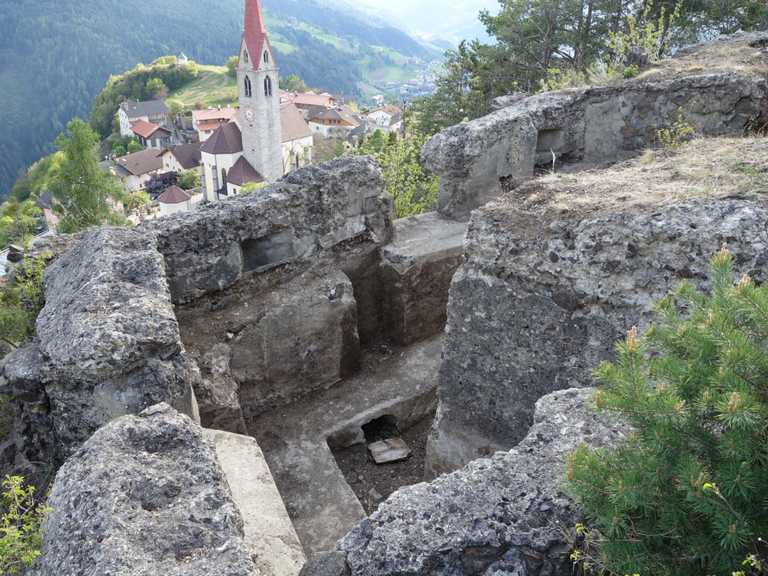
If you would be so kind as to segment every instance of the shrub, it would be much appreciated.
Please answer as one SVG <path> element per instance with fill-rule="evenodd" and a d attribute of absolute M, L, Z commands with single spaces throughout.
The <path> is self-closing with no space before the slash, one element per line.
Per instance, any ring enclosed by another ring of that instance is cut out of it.
<path fill-rule="evenodd" d="M 676 118 L 670 126 L 657 130 L 657 137 L 658 143 L 664 150 L 671 151 L 679 149 L 680 147 L 694 138 L 696 133 L 695 127 L 687 121 L 682 113 L 679 109 Z"/>
<path fill-rule="evenodd" d="M 23 478 L 16 476 L 9 476 L 2 481 L 2 500 L 0 504 L 0 574 L 11 576 L 22 574 L 25 568 L 29 566 L 39 557 L 42 541 L 41 524 L 48 510 L 43 506 L 35 503 L 35 488 L 31 486 L 25 486 Z"/>
<path fill-rule="evenodd" d="M 711 269 L 712 293 L 699 292 L 688 282 L 659 303 L 660 320 L 640 338 L 634 328 L 617 348 L 617 362 L 602 364 L 595 374 L 603 386 L 596 394 L 597 407 L 617 411 L 634 426 L 635 433 L 619 448 L 598 450 L 579 448 L 568 462 L 568 487 L 589 518 L 589 528 L 578 527 L 583 540 L 573 557 L 585 566 L 606 574 L 635 574 L 661 576 L 730 575 L 735 572 L 759 574 L 766 555 L 764 538 L 768 532 L 768 336 L 768 286 L 758 286 L 746 275 L 734 286 L 731 255 L 724 249 L 713 258 Z"/>
<path fill-rule="evenodd" d="M 0 340 L 13 348 L 17 347 L 31 337 L 34 332 L 36 319 L 44 304 L 43 277 L 45 266 L 45 258 L 26 258 L 21 267 L 16 271 L 14 280 L 0 289 Z"/>

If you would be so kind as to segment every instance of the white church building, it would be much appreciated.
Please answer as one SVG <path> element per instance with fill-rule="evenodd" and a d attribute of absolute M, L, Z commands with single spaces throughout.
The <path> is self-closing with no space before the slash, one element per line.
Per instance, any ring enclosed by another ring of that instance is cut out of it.
<path fill-rule="evenodd" d="M 207 201 L 214 202 L 223 197 L 237 194 L 244 185 L 251 183 L 274 182 L 293 169 L 311 163 L 312 135 L 306 122 L 297 122 L 301 115 L 292 103 L 281 106 L 278 85 L 278 71 L 264 23 L 260 0 L 246 0 L 244 29 L 240 49 L 237 76 L 239 95 L 239 107 L 233 120 L 219 126 L 201 146 L 201 161 L 203 168 L 203 192 Z"/>

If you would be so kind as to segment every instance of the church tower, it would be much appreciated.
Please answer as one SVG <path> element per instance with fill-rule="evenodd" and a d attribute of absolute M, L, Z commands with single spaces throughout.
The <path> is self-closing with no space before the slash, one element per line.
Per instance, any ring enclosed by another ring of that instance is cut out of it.
<path fill-rule="evenodd" d="M 278 71 L 266 31 L 261 6 L 260 0 L 246 0 L 244 30 L 240 48 L 238 72 L 239 100 L 238 124 L 241 128 L 244 158 L 269 182 L 274 182 L 283 176 L 283 168 L 281 142 L 280 102 L 278 87 Z"/>

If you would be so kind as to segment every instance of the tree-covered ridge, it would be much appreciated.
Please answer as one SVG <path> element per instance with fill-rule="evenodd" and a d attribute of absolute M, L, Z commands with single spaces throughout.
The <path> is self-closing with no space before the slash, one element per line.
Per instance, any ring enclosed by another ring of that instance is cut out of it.
<path fill-rule="evenodd" d="M 562 88 L 578 84 L 601 84 L 614 79 L 628 78 L 638 74 L 643 66 L 670 54 L 677 47 L 741 30 L 760 30 L 768 26 L 768 4 L 761 0 L 725 0 L 718 2 L 675 0 L 501 0 L 499 14 L 481 13 L 481 19 L 494 43 L 465 42 L 448 54 L 444 72 L 437 82 L 437 93 L 418 105 L 420 128 L 429 133 L 488 113 L 495 97 L 516 92 L 532 92 Z"/>
<path fill-rule="evenodd" d="M 95 97 L 111 76 L 130 69 L 140 62 L 150 63 L 160 56 L 184 52 L 197 62 L 221 64 L 231 55 L 237 53 L 242 24 L 243 0 L 169 0 L 159 3 L 146 0 L 18 0 L 3 4 L 3 16 L 0 20 L 0 100 L 3 104 L 4 129 L 0 141 L 0 197 L 5 196 L 21 170 L 53 149 L 53 141 L 73 116 L 88 117 Z M 315 0 L 269 0 L 264 2 L 268 20 L 274 21 L 278 38 L 275 46 L 283 74 L 297 73 L 310 85 L 344 94 L 354 94 L 364 79 L 366 68 L 380 46 L 404 58 L 434 55 L 401 31 L 369 25 L 352 14 L 316 4 Z M 343 46 L 333 46 L 318 30 L 343 40 Z M 364 48 L 353 54 L 344 48 L 355 43 Z"/>

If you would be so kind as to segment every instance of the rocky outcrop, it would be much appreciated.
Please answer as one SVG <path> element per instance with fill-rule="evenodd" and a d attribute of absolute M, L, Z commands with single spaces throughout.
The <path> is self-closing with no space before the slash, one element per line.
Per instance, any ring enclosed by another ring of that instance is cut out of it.
<path fill-rule="evenodd" d="M 589 385 L 592 371 L 601 361 L 612 357 L 614 344 L 634 325 L 644 326 L 652 318 L 654 304 L 684 278 L 706 287 L 710 257 L 724 245 L 734 254 L 737 270 L 764 281 L 768 262 L 768 201 L 760 193 L 762 180 L 746 175 L 737 167 L 764 159 L 768 146 L 762 139 L 698 140 L 673 157 L 664 154 L 601 171 L 548 177 L 526 184 L 474 213 L 469 229 L 465 253 L 467 260 L 452 281 L 447 332 L 439 384 L 440 408 L 428 449 L 428 467 L 432 474 L 453 470 L 478 457 L 514 446 L 530 427 L 535 400 L 554 390 Z"/>
<path fill-rule="evenodd" d="M 199 376 L 197 368 L 184 352 L 165 277 L 164 263 L 151 238 L 134 230 L 104 228 L 87 233 L 80 242 L 48 268 L 45 277 L 46 304 L 37 320 L 37 339 L 32 345 L 11 355 L 3 369 L 9 391 L 18 401 L 17 433 L 19 458 L 31 461 L 39 457 L 37 444 L 49 446 L 55 441 L 57 461 L 61 462 L 95 431 L 114 418 L 127 414 L 134 414 L 158 402 L 166 402 L 192 417 L 197 417 L 192 385 Z M 35 422 L 41 426 L 34 435 L 26 435 L 27 422 Z"/>
<path fill-rule="evenodd" d="M 740 65 L 738 74 L 726 69 L 704 74 L 700 70 L 716 66 L 711 62 L 694 62 L 671 60 L 659 70 L 611 87 L 593 87 L 539 94 L 528 98 L 510 97 L 497 102 L 498 110 L 485 117 L 452 127 L 438 134 L 425 146 L 422 156 L 427 167 L 441 178 L 439 211 L 449 217 L 467 221 L 471 210 L 532 178 L 536 165 L 551 168 L 554 163 L 588 162 L 605 165 L 656 144 L 658 130 L 672 125 L 680 115 L 703 136 L 741 135 L 749 123 L 765 109 L 768 93 L 765 74 L 768 69 L 768 54 L 754 52 L 753 41 L 768 35 L 753 34 L 722 41 L 732 45 L 721 50 L 729 59 L 749 61 L 750 65 Z"/>
<path fill-rule="evenodd" d="M 188 303 L 202 296 L 224 290 L 234 285 L 245 273 L 267 270 L 276 266 L 317 257 L 319 253 L 363 235 L 371 237 L 378 243 L 386 243 L 391 236 L 391 200 L 383 195 L 383 184 L 380 167 L 369 157 L 350 157 L 295 171 L 276 184 L 250 195 L 231 199 L 191 212 L 180 214 L 148 224 L 146 228 L 157 234 L 160 250 L 166 261 L 169 285 L 175 303 Z"/>
<path fill-rule="evenodd" d="M 97 432 L 59 470 L 48 501 L 51 510 L 45 522 L 42 556 L 31 572 L 32 576 L 81 576 L 85 574 L 195 576 L 252 576 L 258 572 L 243 541 L 243 523 L 213 449 L 203 438 L 201 430 L 188 418 L 162 404 L 148 409 L 137 416 L 127 416 L 114 421 Z"/>
<path fill-rule="evenodd" d="M 346 561 L 341 563 L 338 552 L 314 560 L 303 570 L 306 575 L 325 574 L 317 566 L 327 566 L 332 575 L 370 576 L 485 575 L 567 576 L 572 573 L 570 550 L 563 531 L 571 528 L 581 518 L 573 502 L 563 491 L 566 456 L 582 443 L 595 447 L 613 446 L 626 436 L 627 428 L 607 415 L 595 413 L 590 404 L 591 389 L 561 391 L 541 399 L 537 405 L 536 420 L 527 437 L 514 450 L 471 463 L 466 468 L 431 482 L 401 489 L 380 506 L 378 511 L 348 534 L 337 546 Z"/>

